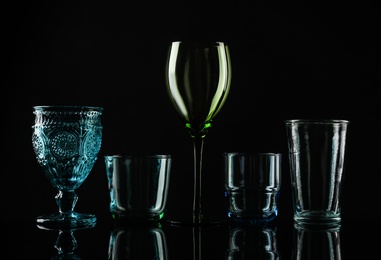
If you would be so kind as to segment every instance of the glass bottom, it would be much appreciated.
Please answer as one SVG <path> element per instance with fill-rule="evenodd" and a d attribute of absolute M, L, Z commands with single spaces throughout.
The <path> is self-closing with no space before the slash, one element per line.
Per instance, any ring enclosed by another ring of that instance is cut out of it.
<path fill-rule="evenodd" d="M 208 217 L 202 216 L 197 218 L 195 217 L 181 217 L 175 220 L 170 219 L 166 221 L 168 224 L 174 226 L 191 226 L 195 227 L 200 226 L 215 226 L 224 224 L 226 221 L 223 219 L 217 219 L 212 217 Z"/>
<path fill-rule="evenodd" d="M 274 222 L 277 217 L 277 212 L 275 212 L 269 216 L 263 217 L 257 218 L 259 217 L 239 217 L 229 212 L 228 215 L 228 223 L 232 225 L 245 226 L 265 226 Z"/>
<path fill-rule="evenodd" d="M 303 212 L 295 214 L 294 216 L 294 220 L 296 224 L 302 227 L 315 226 L 324 226 L 326 227 L 331 226 L 335 226 L 340 225 L 341 221 L 341 218 L 339 214 L 330 212 L 320 211 L 303 211 Z"/>
<path fill-rule="evenodd" d="M 116 226 L 148 226 L 152 227 L 156 226 L 159 227 L 161 226 L 163 214 L 158 215 L 149 217 L 145 216 L 134 216 L 134 217 L 117 214 L 111 214 L 112 218 L 115 220 Z"/>
<path fill-rule="evenodd" d="M 95 227 L 97 219 L 95 215 L 91 214 L 87 214 L 75 212 L 65 213 L 61 213 L 57 212 L 49 215 L 37 216 L 37 222 L 38 226 L 48 229 L 65 228 L 84 228 Z"/>
<path fill-rule="evenodd" d="M 296 230 L 305 231 L 327 232 L 339 232 L 341 228 L 341 224 L 339 223 L 331 223 L 328 225 L 317 224 L 307 223 L 309 224 L 298 222 L 294 222 L 294 227 Z"/>
<path fill-rule="evenodd" d="M 160 221 L 164 216 L 164 212 L 160 213 L 142 213 L 140 214 L 127 212 L 121 211 L 111 211 L 111 215 L 113 219 L 122 221 L 126 220 L 127 221 L 138 222 L 142 221 L 143 222 L 156 221 Z"/>

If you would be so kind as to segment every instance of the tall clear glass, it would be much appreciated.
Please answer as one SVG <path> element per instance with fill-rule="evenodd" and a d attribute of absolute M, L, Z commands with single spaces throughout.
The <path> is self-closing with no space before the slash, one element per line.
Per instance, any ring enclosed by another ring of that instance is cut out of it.
<path fill-rule="evenodd" d="M 92 214 L 78 213 L 73 210 L 78 199 L 76 191 L 87 178 L 95 163 L 101 146 L 102 136 L 102 132 L 101 117 L 103 108 L 99 107 L 79 106 L 33 106 L 33 113 L 35 116 L 35 122 L 32 128 L 32 142 L 34 151 L 38 162 L 42 168 L 51 185 L 59 191 L 55 198 L 58 206 L 58 211 L 49 215 L 44 215 L 37 217 L 37 223 L 41 226 L 51 228 L 55 228 L 62 227 L 66 228 L 89 227 L 94 226 L 96 222 L 96 216 Z"/>
<path fill-rule="evenodd" d="M 227 45 L 223 42 L 211 41 L 179 41 L 170 43 L 166 67 L 166 81 L 167 91 L 174 106 L 189 133 L 193 141 L 194 153 L 194 188 L 193 215 L 181 220 L 169 221 L 174 224 L 190 224 L 195 225 L 212 224 L 219 221 L 203 215 L 202 211 L 201 190 L 203 151 L 204 139 L 212 125 L 213 120 L 220 111 L 224 104 L 229 92 L 231 83 L 231 63 L 229 49 Z"/>
<path fill-rule="evenodd" d="M 332 119 L 315 120 L 311 119 L 297 119 L 293 120 L 286 120 L 286 126 L 289 156 L 289 160 L 294 216 L 294 220 L 300 225 L 322 225 L 333 226 L 338 225 L 341 221 L 341 205 L 344 176 L 347 128 L 350 122 L 346 120 Z"/>

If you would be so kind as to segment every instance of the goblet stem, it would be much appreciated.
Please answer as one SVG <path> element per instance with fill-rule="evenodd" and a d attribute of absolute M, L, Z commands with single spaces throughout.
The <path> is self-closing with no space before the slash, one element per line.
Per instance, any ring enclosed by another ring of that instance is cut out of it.
<path fill-rule="evenodd" d="M 74 190 L 59 190 L 58 194 L 55 196 L 56 202 L 59 208 L 58 212 L 48 215 L 39 216 L 37 219 L 38 226 L 39 225 L 46 228 L 79 228 L 94 227 L 96 223 L 96 216 L 92 214 L 87 214 L 75 212 L 74 209 L 78 199 L 78 196 Z"/>
<path fill-rule="evenodd" d="M 56 202 L 58 206 L 60 214 L 61 213 L 69 213 L 73 211 L 76 204 L 78 200 L 78 196 L 74 190 L 65 191 L 59 190 L 58 194 L 55 196 Z"/>
<path fill-rule="evenodd" d="M 193 222 L 196 224 L 201 224 L 203 220 L 201 200 L 202 196 L 202 166 L 203 152 L 204 138 L 197 135 L 193 137 L 194 155 L 194 187 L 193 210 Z"/>

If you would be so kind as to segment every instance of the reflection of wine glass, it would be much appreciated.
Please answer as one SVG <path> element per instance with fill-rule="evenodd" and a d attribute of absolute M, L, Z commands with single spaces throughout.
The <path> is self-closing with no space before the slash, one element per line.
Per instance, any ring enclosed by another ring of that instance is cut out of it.
<path fill-rule="evenodd" d="M 177 111 L 189 132 L 193 141 L 194 153 L 194 185 L 193 216 L 188 219 L 176 221 L 168 221 L 173 224 L 188 224 L 197 225 L 218 223 L 219 221 L 208 218 L 203 216 L 201 204 L 201 184 L 202 160 L 204 139 L 214 119 L 224 104 L 229 92 L 231 83 L 231 64 L 228 46 L 222 42 L 214 42 L 181 41 L 174 42 L 170 45 L 166 67 L 166 84 L 169 95 Z"/>
<path fill-rule="evenodd" d="M 77 201 L 78 197 L 75 191 L 86 179 L 93 167 L 100 149 L 102 136 L 102 127 L 100 119 L 103 109 L 99 107 L 75 106 L 35 106 L 33 112 L 35 116 L 35 123 L 33 126 L 32 142 L 37 161 L 42 167 L 51 184 L 59 191 L 55 198 L 59 209 L 58 212 L 43 216 L 39 216 L 37 219 L 38 224 L 47 227 L 80 227 L 93 226 L 96 222 L 96 216 L 91 214 L 87 214 L 75 212 L 74 208 Z"/>

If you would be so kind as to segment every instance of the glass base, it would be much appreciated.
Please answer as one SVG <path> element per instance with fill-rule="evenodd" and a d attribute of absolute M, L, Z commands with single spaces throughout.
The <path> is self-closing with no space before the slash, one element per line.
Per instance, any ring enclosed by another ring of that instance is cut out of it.
<path fill-rule="evenodd" d="M 239 217 L 229 212 L 228 215 L 228 222 L 230 225 L 245 226 L 262 226 L 271 225 L 276 220 L 277 216 L 277 211 L 272 214 L 266 217 L 254 218 L 256 217 Z"/>
<path fill-rule="evenodd" d="M 327 211 L 313 211 L 311 210 L 307 211 L 307 210 L 300 213 L 295 214 L 294 217 L 294 221 L 300 226 L 318 226 L 327 227 L 331 226 L 333 227 L 341 224 L 341 218 L 340 214 L 334 213 Z"/>
<path fill-rule="evenodd" d="M 65 213 L 61 213 L 57 212 L 49 215 L 37 216 L 37 225 L 48 229 L 65 228 L 84 228 L 95 227 L 97 219 L 95 215 L 75 212 Z"/>
<path fill-rule="evenodd" d="M 171 219 L 167 220 L 167 223 L 172 226 L 191 226 L 195 227 L 202 226 L 215 226 L 224 224 L 226 221 L 223 219 L 217 219 L 215 218 L 202 216 L 202 217 L 197 218 L 193 217 L 182 217 L 175 220 Z"/>

